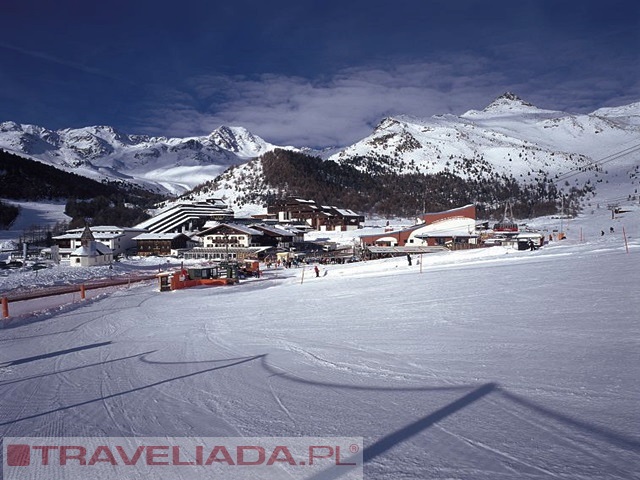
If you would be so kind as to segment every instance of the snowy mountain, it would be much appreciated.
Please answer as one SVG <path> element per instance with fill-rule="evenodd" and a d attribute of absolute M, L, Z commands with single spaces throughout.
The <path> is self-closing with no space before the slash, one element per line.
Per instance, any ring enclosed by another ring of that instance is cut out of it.
<path fill-rule="evenodd" d="M 182 193 L 205 181 L 217 176 L 230 166 L 245 162 L 277 147 L 241 127 L 220 127 L 207 136 L 182 138 L 153 137 L 142 135 L 131 135 L 120 132 L 109 126 L 99 126 L 53 131 L 39 126 L 18 124 L 14 122 L 0 123 L 0 148 L 23 155 L 66 170 L 98 180 L 120 180 L 136 183 L 150 189 L 165 193 Z"/>
<path fill-rule="evenodd" d="M 543 181 L 552 181 L 565 193 L 573 187 L 594 186 L 599 203 L 637 197 L 640 176 L 640 103 L 614 108 L 604 108 L 587 115 L 576 115 L 559 111 L 540 109 L 511 93 L 505 93 L 481 111 L 472 110 L 460 115 L 439 115 L 424 119 L 402 116 L 384 118 L 369 136 L 350 146 L 324 156 L 327 160 L 371 174 L 449 173 L 467 180 L 489 180 L 505 176 L 513 178 L 521 184 L 534 186 Z M 230 169 L 214 181 L 201 186 L 187 197 L 197 199 L 213 196 L 223 196 L 229 203 L 244 205 L 260 197 L 277 191 L 277 187 L 266 182 L 261 158 Z"/>
<path fill-rule="evenodd" d="M 616 180 L 616 184 L 630 184 L 633 178 L 634 167 L 638 165 L 638 154 L 624 156 L 603 166 L 599 161 L 626 148 L 640 148 L 640 103 L 617 108 L 600 109 L 588 115 L 575 115 L 559 111 L 540 109 L 510 93 L 505 93 L 481 111 L 470 110 L 462 115 L 440 115 L 425 119 L 420 119 L 402 116 L 385 118 L 369 136 L 328 158 L 335 161 L 350 163 L 357 167 L 370 168 L 372 158 L 377 168 L 395 171 L 433 173 L 447 171 L 465 178 L 473 178 L 507 174 L 525 183 L 534 179 L 537 174 L 570 178 L 572 182 Z M 592 173 L 579 174 L 581 170 Z"/>
<path fill-rule="evenodd" d="M 265 182 L 260 156 L 278 148 L 307 153 L 373 175 L 384 173 L 408 174 L 415 173 L 434 174 L 444 172 L 469 180 L 485 180 L 509 176 L 524 185 L 553 180 L 563 190 L 586 185 L 594 186 L 601 201 L 636 198 L 640 181 L 640 103 L 611 108 L 601 108 L 589 114 L 577 115 L 560 111 L 541 109 L 511 93 L 504 93 L 482 110 L 471 110 L 461 115 L 438 115 L 427 118 L 396 116 L 383 119 L 369 136 L 347 147 L 319 152 L 306 148 L 278 147 L 252 134 L 242 127 L 221 127 L 204 137 L 172 138 L 128 135 L 106 126 L 54 131 L 40 127 L 7 122 L 0 124 L 0 147 L 99 180 L 106 179 L 133 182 L 159 192 L 178 194 L 188 193 L 188 198 L 222 197 L 232 205 L 254 203 L 259 210 L 264 198 L 273 192 L 273 186 Z"/>

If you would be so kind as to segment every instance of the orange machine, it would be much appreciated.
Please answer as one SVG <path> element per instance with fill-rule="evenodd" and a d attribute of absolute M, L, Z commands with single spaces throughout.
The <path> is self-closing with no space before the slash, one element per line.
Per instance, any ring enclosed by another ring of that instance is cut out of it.
<path fill-rule="evenodd" d="M 241 267 L 241 271 L 247 276 L 260 277 L 259 260 L 248 259 L 244 261 L 244 265 Z"/>
<path fill-rule="evenodd" d="M 212 267 L 199 267 L 187 269 L 183 268 L 177 271 L 171 272 L 164 272 L 157 275 L 159 279 L 160 291 L 167 291 L 193 287 L 198 286 L 209 286 L 230 285 L 238 282 L 237 276 L 229 276 L 221 277 L 217 266 Z"/>

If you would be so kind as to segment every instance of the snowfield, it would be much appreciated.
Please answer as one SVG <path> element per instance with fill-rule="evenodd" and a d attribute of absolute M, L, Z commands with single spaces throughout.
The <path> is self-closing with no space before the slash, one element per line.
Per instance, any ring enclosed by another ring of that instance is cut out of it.
<path fill-rule="evenodd" d="M 308 266 L 302 279 L 302 269 L 270 269 L 262 278 L 231 287 L 199 288 L 160 293 L 154 283 L 141 284 L 16 319 L 0 330 L 0 426 L 1 436 L 286 437 L 309 436 L 364 437 L 365 479 L 626 479 L 639 478 L 640 364 L 640 209 L 636 208 L 612 221 L 604 208 L 570 222 L 567 239 L 534 252 L 495 248 L 425 255 L 409 266 L 404 258 L 322 267 L 319 279 Z M 628 254 L 621 234 L 624 225 L 628 238 Z"/>

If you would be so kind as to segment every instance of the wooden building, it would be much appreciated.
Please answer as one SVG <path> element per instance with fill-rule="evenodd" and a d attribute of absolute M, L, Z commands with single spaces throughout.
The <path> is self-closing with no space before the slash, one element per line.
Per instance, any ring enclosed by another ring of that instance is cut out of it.
<path fill-rule="evenodd" d="M 364 216 L 357 213 L 351 210 L 327 205 L 322 205 L 312 200 L 291 197 L 283 201 L 267 207 L 268 215 L 277 218 L 279 223 L 288 224 L 303 223 L 316 230 L 323 231 L 342 231 L 359 229 L 364 221 Z"/>
<path fill-rule="evenodd" d="M 260 224 L 252 224 L 250 227 L 263 233 L 257 240 L 262 246 L 268 246 L 287 249 L 292 247 L 294 243 L 299 237 L 299 232 L 292 232 L 275 226 Z M 304 234 L 302 234 L 302 238 L 304 238 Z"/>
<path fill-rule="evenodd" d="M 192 241 L 188 236 L 182 233 L 143 233 L 133 238 L 137 244 L 137 254 L 141 256 L 150 256 L 152 255 L 163 256 L 175 254 L 179 250 L 186 249 Z"/>

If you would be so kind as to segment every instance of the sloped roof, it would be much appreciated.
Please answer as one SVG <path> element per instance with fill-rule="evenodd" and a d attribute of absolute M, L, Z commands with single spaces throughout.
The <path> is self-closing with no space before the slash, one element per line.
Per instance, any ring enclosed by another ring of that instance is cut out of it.
<path fill-rule="evenodd" d="M 145 231 L 145 229 L 133 227 L 122 227 L 111 225 L 95 225 L 90 227 L 91 230 L 94 235 L 97 233 L 117 232 L 134 231 Z M 82 233 L 84 230 L 84 226 L 83 228 L 69 229 L 66 233 L 76 233 L 74 232 Z"/>
<path fill-rule="evenodd" d="M 80 238 L 83 243 L 86 242 L 91 241 L 95 241 L 95 239 L 91 230 L 87 225 L 84 229 Z"/>
<path fill-rule="evenodd" d="M 70 253 L 70 256 L 77 257 L 91 257 L 109 255 L 113 253 L 110 248 L 98 242 L 90 242 L 88 246 L 83 246 L 79 247 Z"/>
<path fill-rule="evenodd" d="M 291 237 L 295 236 L 295 234 L 287 230 L 279 228 L 274 226 L 262 225 L 251 225 L 251 228 L 261 230 L 265 232 L 268 232 L 274 235 L 279 236 L 284 236 Z"/>
<path fill-rule="evenodd" d="M 348 209 L 337 208 L 333 207 L 338 213 L 344 217 L 358 217 L 363 216 L 357 213 L 352 210 Z"/>
<path fill-rule="evenodd" d="M 96 232 L 92 230 L 93 237 L 97 240 L 106 240 L 124 237 L 124 233 L 120 233 Z M 55 240 L 76 239 L 81 239 L 83 233 L 79 232 L 69 232 L 64 234 L 53 237 L 51 237 Z M 138 230 L 142 232 L 146 230 Z"/>
<path fill-rule="evenodd" d="M 184 236 L 188 238 L 185 234 L 181 233 L 143 233 L 133 238 L 133 240 L 172 240 L 179 237 Z"/>
<path fill-rule="evenodd" d="M 202 231 L 198 233 L 198 236 L 203 236 L 214 233 L 217 230 L 225 227 L 238 232 L 248 235 L 263 235 L 263 232 L 243 225 L 230 223 L 221 223 Z"/>
<path fill-rule="evenodd" d="M 381 254 L 385 254 L 422 253 L 433 253 L 437 252 L 448 251 L 446 247 L 438 246 L 397 246 L 389 247 L 375 246 L 371 246 L 366 248 L 372 253 Z"/>

